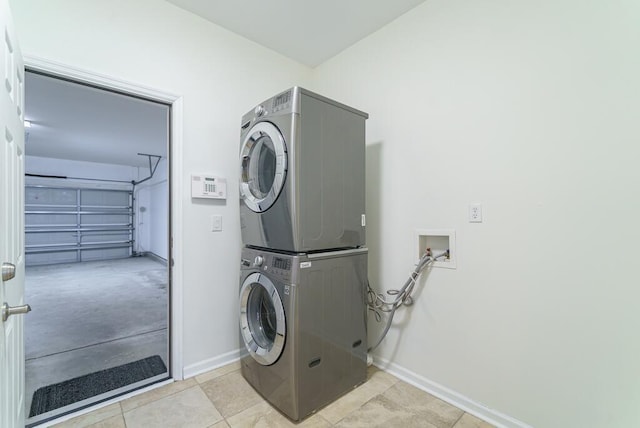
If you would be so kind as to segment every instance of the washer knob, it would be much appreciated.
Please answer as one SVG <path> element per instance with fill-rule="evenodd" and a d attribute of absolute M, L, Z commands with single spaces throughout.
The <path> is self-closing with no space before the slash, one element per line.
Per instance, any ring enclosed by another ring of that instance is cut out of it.
<path fill-rule="evenodd" d="M 265 108 L 261 105 L 260 105 L 256 107 L 254 111 L 255 115 L 256 115 L 259 117 L 265 114 Z"/>
<path fill-rule="evenodd" d="M 263 263 L 264 262 L 264 258 L 261 256 L 256 256 L 254 260 L 254 266 L 261 266 Z"/>

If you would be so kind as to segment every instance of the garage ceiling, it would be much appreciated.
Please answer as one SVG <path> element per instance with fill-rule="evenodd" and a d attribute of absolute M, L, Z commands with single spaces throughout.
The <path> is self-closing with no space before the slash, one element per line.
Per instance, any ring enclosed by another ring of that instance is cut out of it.
<path fill-rule="evenodd" d="M 136 154 L 145 153 L 166 157 L 168 141 L 169 111 L 168 106 L 29 72 L 26 76 L 25 95 L 25 116 L 32 126 L 26 129 L 26 155 L 35 156 L 133 166 L 148 166 L 148 158 Z"/>

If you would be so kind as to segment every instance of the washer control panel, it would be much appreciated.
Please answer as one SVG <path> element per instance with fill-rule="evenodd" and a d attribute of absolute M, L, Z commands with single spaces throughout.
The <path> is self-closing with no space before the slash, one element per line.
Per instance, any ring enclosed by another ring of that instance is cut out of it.
<path fill-rule="evenodd" d="M 274 257 L 272 263 L 272 267 L 276 269 L 284 270 L 289 271 L 291 270 L 291 259 L 289 258 Z"/>
<path fill-rule="evenodd" d="M 292 259 L 288 257 L 273 256 L 270 261 L 269 266 L 269 272 L 277 275 L 281 277 L 290 277 L 291 273 Z"/>
<path fill-rule="evenodd" d="M 263 251 L 259 249 L 245 248 L 242 252 L 240 266 L 242 270 L 249 270 L 261 272 L 267 274 L 280 280 L 286 282 L 293 278 L 296 256 Z"/>

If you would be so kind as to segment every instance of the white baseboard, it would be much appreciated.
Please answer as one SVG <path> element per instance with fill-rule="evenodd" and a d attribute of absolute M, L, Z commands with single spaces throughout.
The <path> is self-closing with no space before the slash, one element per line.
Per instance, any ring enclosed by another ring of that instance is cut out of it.
<path fill-rule="evenodd" d="M 241 355 L 241 350 L 237 349 L 215 357 L 184 367 L 183 372 L 183 378 L 186 379 L 209 371 L 221 367 L 239 360 Z"/>
<path fill-rule="evenodd" d="M 448 403 L 489 423 L 497 427 L 512 428 L 532 428 L 531 426 L 514 418 L 478 403 L 444 386 L 430 380 L 388 360 L 374 356 L 374 365 L 408 383 L 437 397 Z"/>

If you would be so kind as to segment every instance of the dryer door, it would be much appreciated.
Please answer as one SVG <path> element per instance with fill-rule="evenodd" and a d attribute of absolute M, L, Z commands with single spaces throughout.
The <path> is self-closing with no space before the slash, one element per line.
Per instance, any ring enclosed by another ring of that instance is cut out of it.
<path fill-rule="evenodd" d="M 259 122 L 250 129 L 242 144 L 240 153 L 241 165 L 241 173 L 240 194 L 248 208 L 256 212 L 263 212 L 270 208 L 277 198 L 284 184 L 287 168 L 287 154 L 284 138 L 276 126 L 269 122 Z"/>
<path fill-rule="evenodd" d="M 283 305 L 278 292 L 270 279 L 264 275 L 256 272 L 249 275 L 243 283 L 240 293 L 240 321 L 241 333 L 247 350 L 257 362 L 263 365 L 270 365 L 276 362 L 283 350 L 285 341 L 286 325 Z"/>

